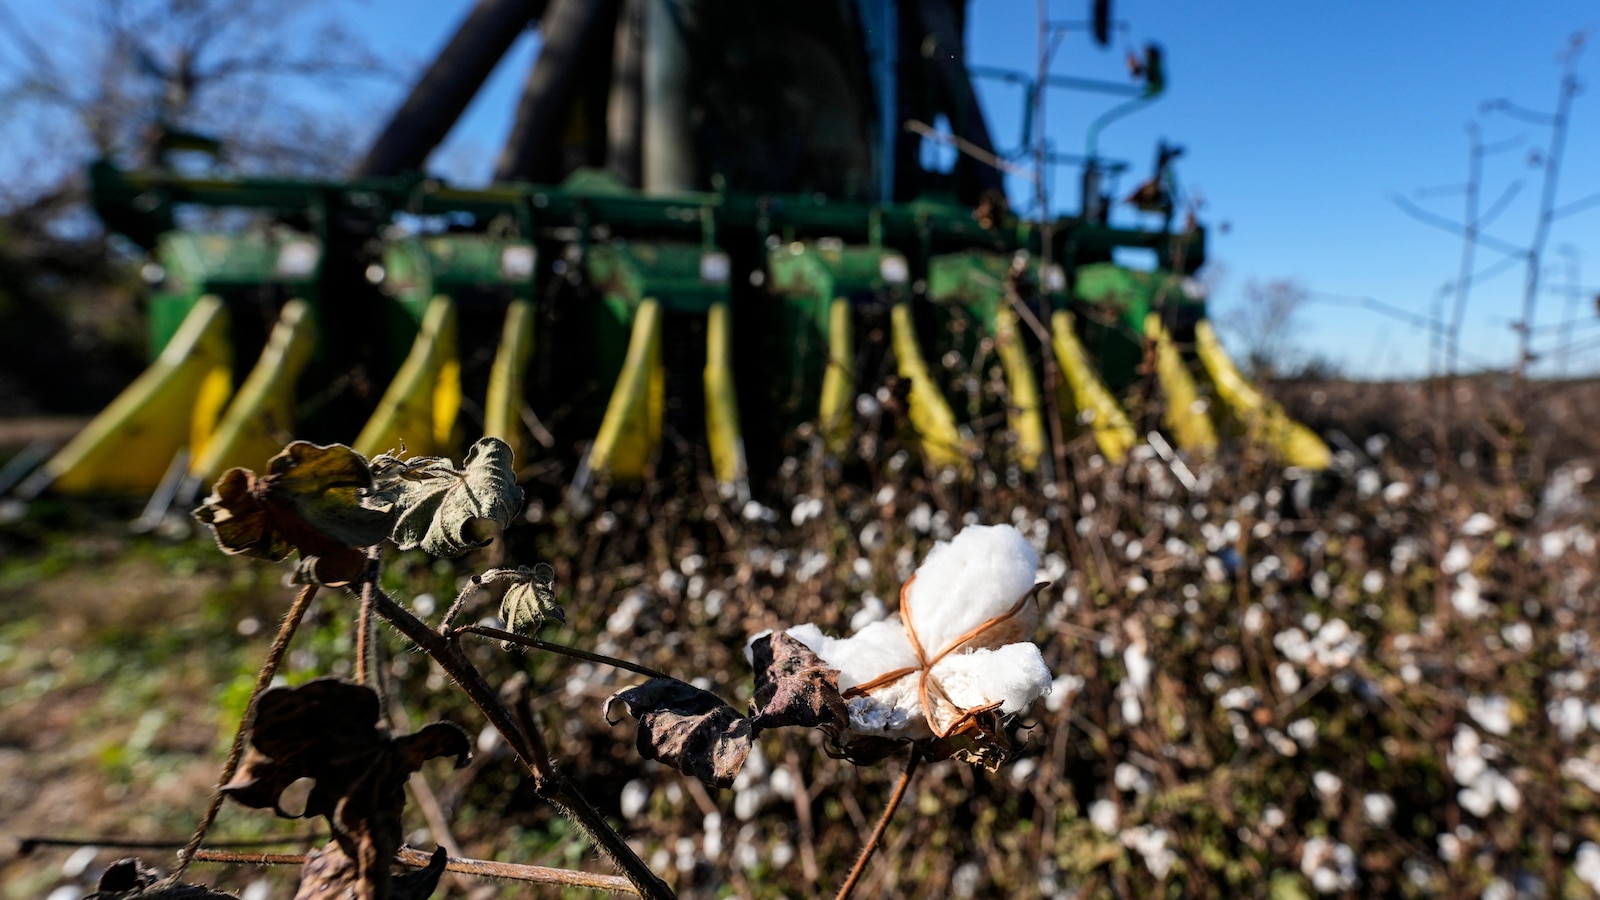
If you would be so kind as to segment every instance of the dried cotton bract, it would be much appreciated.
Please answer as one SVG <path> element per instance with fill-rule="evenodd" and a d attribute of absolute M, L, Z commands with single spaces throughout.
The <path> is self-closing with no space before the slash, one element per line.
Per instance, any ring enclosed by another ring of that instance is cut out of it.
<path fill-rule="evenodd" d="M 899 615 L 871 623 L 849 638 L 830 638 L 811 623 L 794 627 L 788 634 L 810 647 L 830 666 L 839 669 L 839 687 L 847 701 L 851 731 L 864 736 L 915 740 L 987 732 L 998 716 L 1019 712 L 1051 687 L 1052 677 L 1037 646 L 1029 641 L 1039 617 L 1034 579 L 1039 566 L 1037 552 L 1014 526 L 1000 525 L 965 527 L 950 543 L 939 542 L 902 590 Z"/>

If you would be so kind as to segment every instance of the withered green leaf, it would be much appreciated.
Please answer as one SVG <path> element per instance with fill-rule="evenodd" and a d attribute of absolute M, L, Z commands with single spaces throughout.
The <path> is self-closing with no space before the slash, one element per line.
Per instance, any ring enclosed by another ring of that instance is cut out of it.
<path fill-rule="evenodd" d="M 730 787 L 751 750 L 754 734 L 750 719 L 740 715 L 715 695 L 676 679 L 654 678 L 640 685 L 615 693 L 606 702 L 607 721 L 615 724 L 611 714 L 612 704 L 620 700 L 639 723 L 636 742 L 639 751 L 645 758 L 658 760 L 715 787 Z"/>
<path fill-rule="evenodd" d="M 379 488 L 379 496 L 391 503 L 396 516 L 391 537 L 402 550 L 420 547 L 434 556 L 454 557 L 485 544 L 467 536 L 468 525 L 475 519 L 488 519 L 507 527 L 522 505 L 523 492 L 517 484 L 510 445 L 496 438 L 486 437 L 473 444 L 459 472 L 440 464 L 392 478 Z"/>
<path fill-rule="evenodd" d="M 394 512 L 373 502 L 374 481 L 363 457 L 348 447 L 295 441 L 270 460 L 264 477 L 242 467 L 228 470 L 217 480 L 212 493 L 193 513 L 198 520 L 211 526 L 223 552 L 277 561 L 298 550 L 303 559 L 296 578 L 337 586 L 357 579 L 366 565 L 362 549 L 383 541 L 392 526 Z"/>
<path fill-rule="evenodd" d="M 818 727 L 834 735 L 848 727 L 848 710 L 838 688 L 839 671 L 828 667 L 814 651 L 785 632 L 773 632 L 754 641 L 750 647 L 755 671 L 755 691 L 752 705 L 753 725 L 756 730 L 785 726 Z"/>
<path fill-rule="evenodd" d="M 486 587 L 504 584 L 506 588 L 500 604 L 500 617 L 508 630 L 521 634 L 534 634 L 548 619 L 565 623 L 564 610 L 556 603 L 554 585 L 554 569 L 547 564 L 541 563 L 531 568 L 499 569 L 489 570 L 478 577 L 479 583 Z"/>

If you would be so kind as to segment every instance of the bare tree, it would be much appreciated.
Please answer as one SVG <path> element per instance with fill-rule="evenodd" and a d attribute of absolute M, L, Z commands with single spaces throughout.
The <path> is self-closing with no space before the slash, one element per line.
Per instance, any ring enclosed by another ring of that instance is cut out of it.
<path fill-rule="evenodd" d="M 1220 319 L 1221 324 L 1236 336 L 1244 350 L 1243 363 L 1253 378 L 1270 378 L 1284 374 L 1295 367 L 1300 350 L 1295 341 L 1299 314 L 1310 298 L 1310 291 L 1297 280 L 1284 278 L 1263 282 L 1252 279 L 1245 285 L 1243 302 L 1229 309 Z"/>
<path fill-rule="evenodd" d="M 106 400 L 136 371 L 142 354 L 135 278 L 126 257 L 114 252 L 86 202 L 87 166 L 99 157 L 130 166 L 167 165 L 185 169 L 202 166 L 232 173 L 338 173 L 364 145 L 364 109 L 383 107 L 396 73 L 312 0 L 71 0 L 61 5 L 0 0 L 0 342 L 0 408 L 83 412 Z M 201 156 L 182 151 L 207 148 Z"/>
<path fill-rule="evenodd" d="M 1483 120 L 1495 115 L 1549 131 L 1547 147 L 1530 155 L 1530 164 L 1542 171 L 1541 189 L 1530 241 L 1525 246 L 1487 234 L 1485 229 L 1508 208 L 1523 186 L 1519 180 L 1508 184 L 1486 211 L 1478 209 L 1483 185 L 1482 168 L 1485 157 L 1519 147 L 1525 139 L 1520 135 L 1486 145 L 1478 122 L 1469 123 L 1468 179 L 1465 184 L 1416 191 L 1418 199 L 1458 193 L 1465 195 L 1465 216 L 1460 222 L 1428 212 L 1407 198 L 1397 195 L 1392 198 L 1402 211 L 1421 222 L 1461 236 L 1463 243 L 1457 277 L 1445 285 L 1440 294 L 1454 294 L 1455 299 L 1446 337 L 1446 374 L 1456 375 L 1465 313 L 1471 289 L 1521 264 L 1525 273 L 1520 317 L 1512 323 L 1518 337 L 1518 356 L 1509 369 L 1520 378 L 1539 355 L 1531 347 L 1537 298 L 1540 292 L 1545 249 L 1555 221 L 1600 205 L 1600 193 L 1557 205 L 1558 184 L 1573 101 L 1582 90 L 1576 70 L 1591 32 L 1575 32 L 1557 58 L 1562 70 L 1555 112 L 1533 111 L 1504 98 L 1485 101 L 1479 111 Z M 1475 267 L 1476 251 L 1481 247 L 1500 255 L 1498 260 L 1480 269 Z"/>
<path fill-rule="evenodd" d="M 309 0 L 82 0 L 51 15 L 35 11 L 25 17 L 7 0 L 0 0 L 0 127 L 7 170 L 18 174 L 0 188 L 0 213 L 70 205 L 79 174 L 91 159 L 104 156 L 128 165 L 154 165 L 173 161 L 172 151 L 208 146 L 201 135 L 221 141 L 221 163 L 234 172 L 333 172 L 347 165 L 359 144 L 349 133 L 371 125 L 354 119 L 361 92 L 351 86 L 381 87 L 397 73 L 365 48 L 366 43 Z"/>

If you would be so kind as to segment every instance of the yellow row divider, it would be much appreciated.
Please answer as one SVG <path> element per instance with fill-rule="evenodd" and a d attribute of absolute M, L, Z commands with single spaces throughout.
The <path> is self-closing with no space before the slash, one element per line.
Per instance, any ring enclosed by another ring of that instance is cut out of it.
<path fill-rule="evenodd" d="M 953 411 L 929 373 L 918 343 L 909 303 L 902 300 L 891 307 L 891 338 L 899 375 L 910 384 L 909 404 L 911 424 L 917 433 L 929 462 L 937 468 L 952 467 L 966 468 L 968 464 L 966 448 L 961 438 Z"/>
<path fill-rule="evenodd" d="M 1040 400 L 1041 391 L 1019 332 L 1017 316 L 1009 306 L 1001 305 L 995 312 L 995 343 L 1003 368 L 1010 399 L 1008 406 L 1008 423 L 1016 441 L 1017 459 L 1024 472 L 1035 472 L 1045 451 L 1045 431 Z"/>
<path fill-rule="evenodd" d="M 96 492 L 149 493 L 157 488 L 179 452 L 187 448 L 192 455 L 202 452 L 232 391 L 232 351 L 227 308 L 218 297 L 206 295 L 196 303 L 154 363 L 43 467 L 40 481 L 47 480 L 54 490 L 65 493 Z"/>
<path fill-rule="evenodd" d="M 1154 343 L 1156 358 L 1156 372 L 1165 403 L 1164 422 L 1180 449 L 1206 457 L 1214 456 L 1218 446 L 1218 438 L 1214 423 L 1208 414 L 1194 379 L 1157 312 L 1150 312 L 1145 318 L 1145 336 Z"/>
<path fill-rule="evenodd" d="M 523 460 L 521 413 L 524 403 L 523 387 L 526 371 L 533 349 L 535 314 L 532 300 L 520 299 L 509 303 L 503 324 L 500 343 L 491 369 L 485 405 L 485 436 L 500 438 L 512 447 L 515 459 Z"/>
<path fill-rule="evenodd" d="M 664 379 L 661 362 L 662 314 L 660 301 L 648 296 L 636 308 L 629 344 L 622 368 L 588 458 L 590 470 L 603 476 L 636 479 L 643 477 L 660 442 L 661 434 Z"/>
<path fill-rule="evenodd" d="M 703 375 L 705 394 L 705 416 L 709 447 L 714 475 L 721 486 L 744 489 L 747 485 L 746 459 L 740 424 L 732 363 L 732 338 L 729 303 L 724 300 L 711 303 L 707 312 L 706 339 L 706 361 Z"/>
<path fill-rule="evenodd" d="M 457 318 L 454 302 L 442 294 L 430 302 L 408 355 L 353 446 L 357 452 L 370 457 L 404 446 L 409 455 L 448 456 L 453 451 L 455 422 L 461 403 L 460 366 L 457 354 Z"/>
<path fill-rule="evenodd" d="M 853 373 L 854 359 L 853 318 L 849 301 L 844 298 L 834 298 L 829 305 L 828 356 L 823 376 L 819 408 L 819 424 L 828 452 L 837 456 L 846 452 L 852 426 L 853 394 L 855 389 Z"/>
<path fill-rule="evenodd" d="M 285 304 L 261 354 L 202 451 L 191 460 L 189 476 L 207 486 L 227 468 L 236 467 L 259 469 L 293 437 L 295 386 L 314 349 L 316 330 L 313 314 L 305 300 L 293 299 Z"/>
<path fill-rule="evenodd" d="M 1065 310 L 1058 310 L 1052 314 L 1052 341 L 1054 350 L 1077 412 L 1090 418 L 1088 422 L 1101 453 L 1113 463 L 1122 461 L 1137 441 L 1137 436 L 1128 418 L 1088 362 L 1087 356 L 1076 335 L 1073 314 Z"/>
<path fill-rule="evenodd" d="M 1220 397 L 1238 419 L 1245 424 L 1250 440 L 1260 442 L 1278 459 L 1287 465 L 1316 470 L 1326 469 L 1331 463 L 1331 452 L 1325 443 L 1307 427 L 1289 417 L 1279 404 L 1262 394 L 1246 381 L 1223 349 L 1209 321 L 1202 320 L 1196 324 L 1196 351 Z"/>

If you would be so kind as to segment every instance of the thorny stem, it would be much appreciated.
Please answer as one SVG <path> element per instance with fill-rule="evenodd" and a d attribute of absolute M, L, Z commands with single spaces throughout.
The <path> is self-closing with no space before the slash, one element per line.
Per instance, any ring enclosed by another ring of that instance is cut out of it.
<path fill-rule="evenodd" d="M 451 635 L 474 634 L 549 652 L 577 659 L 606 665 L 654 678 L 672 678 L 672 676 L 641 664 L 560 644 L 548 642 L 539 639 L 485 626 L 461 626 L 453 631 Z"/>
<path fill-rule="evenodd" d="M 90 838 L 70 838 L 46 836 L 26 836 L 17 838 L 18 856 L 26 856 L 40 847 L 87 847 L 125 849 L 179 849 L 187 845 L 188 838 L 180 839 L 121 840 L 100 837 Z M 223 847 L 240 848 L 317 843 L 324 843 L 329 839 L 327 835 L 308 834 L 250 840 L 214 842 L 208 846 L 214 849 Z"/>
<path fill-rule="evenodd" d="M 858 883 L 870 859 L 880 842 L 893 815 L 901 801 L 922 759 L 922 752 L 920 747 L 914 745 L 906 769 L 902 774 L 888 803 L 875 828 L 863 848 L 852 870 L 836 896 L 835 900 L 848 900 Z"/>
<path fill-rule="evenodd" d="M 449 632 L 455 619 L 463 609 L 469 597 L 482 587 L 481 579 L 475 574 L 460 591 L 452 604 L 445 613 L 438 628 L 439 633 L 443 635 Z"/>
<path fill-rule="evenodd" d="M 446 862 L 445 871 L 543 884 L 552 884 L 622 893 L 637 894 L 637 889 L 626 878 L 573 870 L 452 857 Z M 199 861 L 252 865 L 303 865 L 307 859 L 306 854 L 276 854 L 242 853 L 199 850 L 195 857 Z M 414 849 L 403 848 L 396 854 L 396 861 L 403 865 L 418 868 L 426 867 L 431 861 L 430 855 Z"/>
<path fill-rule="evenodd" d="M 175 884 L 179 882 L 217 815 L 224 799 L 223 789 L 232 779 L 242 756 L 247 735 L 253 725 L 258 700 L 276 675 L 280 663 L 302 619 L 318 589 L 317 584 L 307 584 L 298 593 L 277 634 L 259 671 L 212 797 L 199 825 L 186 846 L 180 851 L 178 863 L 167 884 Z"/>
<path fill-rule="evenodd" d="M 371 639 L 373 630 L 372 594 L 376 581 L 376 576 L 373 571 L 380 549 L 377 545 L 368 550 L 368 571 L 362 582 L 359 611 L 356 627 L 356 654 L 355 679 L 357 684 L 365 686 L 369 684 L 369 671 L 373 650 Z"/>
<path fill-rule="evenodd" d="M 421 649 L 451 677 L 482 712 L 533 774 L 535 792 L 572 820 L 622 870 L 641 896 L 655 900 L 669 900 L 675 896 L 669 887 L 649 869 L 636 853 L 556 768 L 523 729 L 479 671 L 462 652 L 456 637 L 466 629 L 457 629 L 448 636 L 439 634 L 374 585 L 372 591 L 375 611 Z"/>

